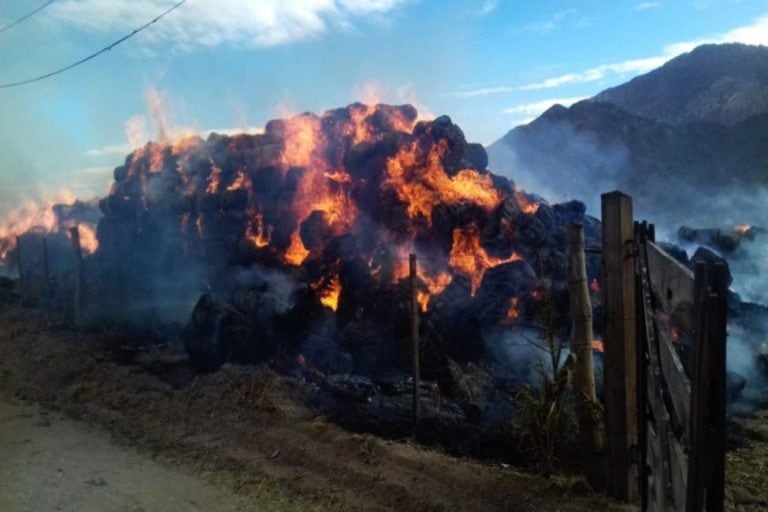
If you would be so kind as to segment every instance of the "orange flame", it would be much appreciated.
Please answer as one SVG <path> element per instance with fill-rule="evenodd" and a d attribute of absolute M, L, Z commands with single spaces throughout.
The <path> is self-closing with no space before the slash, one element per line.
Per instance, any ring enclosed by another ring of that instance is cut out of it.
<path fill-rule="evenodd" d="M 515 252 L 507 258 L 502 259 L 489 256 L 480 243 L 480 232 L 475 224 L 464 230 L 456 228 L 453 233 L 453 243 L 449 258 L 449 265 L 455 271 L 469 276 L 471 281 L 471 295 L 474 296 L 482 280 L 484 274 L 487 269 L 502 264 L 523 259 Z"/>
<path fill-rule="evenodd" d="M 540 202 L 530 202 L 526 196 L 522 191 L 515 191 L 514 195 L 517 203 L 521 211 L 526 214 L 530 215 L 534 215 L 538 210 L 540 206 Z"/>
<path fill-rule="evenodd" d="M 20 206 L 10 211 L 0 223 L 0 265 L 8 257 L 9 253 L 15 249 L 17 237 L 29 231 L 35 230 L 45 234 L 59 233 L 63 232 L 67 237 L 71 236 L 68 229 L 77 225 L 71 221 L 60 223 L 57 218 L 53 208 L 57 204 L 75 204 L 75 195 L 67 189 L 61 189 L 48 198 L 41 204 L 34 201 L 27 201 Z M 98 249 L 98 243 L 95 232 L 95 226 L 85 223 L 80 223 L 81 248 L 86 255 L 90 255 Z"/>
<path fill-rule="evenodd" d="M 511 297 L 509 301 L 509 306 L 504 319 L 502 319 L 502 324 L 508 325 L 513 323 L 520 317 L 520 313 L 518 309 L 519 305 L 519 301 L 518 297 Z"/>
<path fill-rule="evenodd" d="M 595 294 L 599 294 L 601 290 L 600 285 L 597 279 L 593 277 L 593 279 L 590 283 L 589 287 L 591 291 Z"/>
<path fill-rule="evenodd" d="M 743 224 L 740 225 L 736 225 L 735 227 L 735 231 L 741 235 L 744 235 L 748 233 L 752 228 L 753 227 L 751 225 Z"/>
<path fill-rule="evenodd" d="M 286 251 L 284 257 L 285 262 L 295 266 L 299 266 L 306 260 L 309 255 L 309 251 L 304 246 L 299 233 L 298 228 L 292 235 L 291 240 L 291 244 Z"/>
<path fill-rule="evenodd" d="M 461 170 L 453 177 L 446 173 L 441 160 L 448 150 L 447 141 L 441 140 L 436 144 L 431 146 L 426 154 L 416 142 L 401 150 L 387 161 L 387 178 L 384 184 L 395 190 L 399 199 L 407 204 L 407 213 L 412 218 L 420 216 L 429 221 L 434 207 L 439 203 L 456 204 L 463 202 L 472 202 L 490 210 L 499 204 L 503 199 L 494 186 L 490 175 L 484 175 L 472 169 Z"/>
<path fill-rule="evenodd" d="M 592 350 L 598 352 L 603 353 L 604 351 L 604 344 L 602 340 L 592 340 L 591 344 Z"/>
<path fill-rule="evenodd" d="M 263 216 L 261 213 L 252 214 L 250 222 L 249 220 L 247 235 L 248 240 L 257 248 L 262 248 L 268 246 L 271 238 L 271 226 L 264 227 L 263 222 Z"/>

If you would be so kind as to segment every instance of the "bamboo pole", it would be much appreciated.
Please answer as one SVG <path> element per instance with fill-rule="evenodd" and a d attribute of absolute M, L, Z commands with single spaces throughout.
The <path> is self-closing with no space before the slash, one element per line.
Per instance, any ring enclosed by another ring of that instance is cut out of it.
<path fill-rule="evenodd" d="M 410 333 L 412 363 L 413 397 L 413 401 L 412 408 L 414 429 L 418 424 L 420 416 L 419 398 L 420 376 L 419 351 L 419 304 L 417 298 L 417 266 L 415 254 L 410 254 L 409 259 L 409 265 L 410 273 L 409 277 L 410 285 L 411 304 Z"/>
<path fill-rule="evenodd" d="M 593 338 L 592 310 L 590 301 L 584 249 L 585 249 L 583 227 L 580 223 L 568 224 L 566 229 L 568 268 L 568 282 L 572 314 L 572 351 L 576 357 L 576 364 L 574 370 L 574 385 L 581 438 L 584 447 L 594 454 L 601 452 L 604 445 L 602 428 L 595 388 L 595 379 L 593 367 L 592 342 Z"/>

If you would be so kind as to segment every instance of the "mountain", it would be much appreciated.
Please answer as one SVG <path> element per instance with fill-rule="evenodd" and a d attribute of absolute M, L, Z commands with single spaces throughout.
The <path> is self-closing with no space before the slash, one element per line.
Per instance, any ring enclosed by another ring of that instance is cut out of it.
<path fill-rule="evenodd" d="M 692 214 L 700 223 L 764 222 L 768 203 L 768 47 L 734 44 L 701 46 L 670 61 L 658 69 L 567 108 L 556 104 L 529 124 L 516 127 L 488 148 L 490 167 L 497 172 L 507 173 L 525 187 L 559 198 L 574 197 L 585 200 L 594 210 L 598 205 L 599 193 L 618 188 L 634 196 L 638 213 L 658 222 L 689 223 Z"/>
<path fill-rule="evenodd" d="M 768 47 L 737 44 L 722 45 L 702 45 L 688 53 L 671 60 L 660 68 L 627 83 L 604 91 L 592 99 L 597 102 L 611 103 L 630 113 L 674 125 L 702 121 L 732 125 L 759 113 L 768 111 Z"/>

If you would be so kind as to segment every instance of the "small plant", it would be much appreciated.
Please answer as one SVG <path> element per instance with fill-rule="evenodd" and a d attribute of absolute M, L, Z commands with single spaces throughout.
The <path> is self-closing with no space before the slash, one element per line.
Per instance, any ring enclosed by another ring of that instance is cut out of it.
<path fill-rule="evenodd" d="M 548 287 L 543 287 L 537 291 L 543 323 L 542 332 L 545 344 L 531 340 L 528 341 L 547 354 L 546 362 L 537 368 L 540 376 L 539 388 L 527 387 L 519 391 L 515 397 L 519 408 L 513 427 L 514 432 L 524 450 L 529 453 L 545 472 L 553 472 L 561 461 L 559 455 L 575 445 L 578 431 L 578 425 L 571 393 L 571 380 L 572 368 L 575 360 L 571 354 L 563 359 L 564 343 L 558 338 L 555 314 L 551 293 Z"/>

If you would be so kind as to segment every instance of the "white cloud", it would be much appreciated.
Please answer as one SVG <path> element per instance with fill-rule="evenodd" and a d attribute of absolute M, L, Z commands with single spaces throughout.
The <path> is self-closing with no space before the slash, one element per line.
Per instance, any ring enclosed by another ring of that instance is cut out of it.
<path fill-rule="evenodd" d="M 387 14 L 409 0 L 228 0 L 224 2 L 193 0 L 184 4 L 138 36 L 147 44 L 172 43 L 177 48 L 212 47 L 224 44 L 246 47 L 267 47 L 320 37 L 332 27 L 346 29 L 357 19 Z M 58 23 L 95 33 L 121 34 L 130 32 L 158 15 L 172 4 L 172 0 L 64 0 L 53 5 L 45 12 Z"/>
<path fill-rule="evenodd" d="M 666 46 L 660 55 L 638 59 L 634 59 L 620 62 L 600 65 L 580 72 L 569 73 L 521 86 L 519 90 L 530 90 L 549 89 L 566 85 L 599 81 L 608 76 L 613 75 L 621 76 L 644 73 L 656 68 L 682 53 L 690 51 L 701 44 L 714 43 L 729 43 L 734 42 L 757 45 L 768 45 L 768 15 L 764 15 L 751 24 L 733 29 L 727 32 L 710 37 L 689 41 L 678 42 Z"/>
<path fill-rule="evenodd" d="M 498 6 L 498 0 L 486 0 L 482 5 L 477 14 L 478 17 L 482 17 L 486 16 L 496 10 Z"/>
<path fill-rule="evenodd" d="M 652 9 L 661 7 L 661 2 L 655 2 L 652 1 L 648 2 L 643 2 L 636 4 L 633 8 L 633 10 L 640 11 Z"/>
<path fill-rule="evenodd" d="M 515 91 L 515 87 L 505 86 L 498 86 L 494 87 L 488 87 L 461 91 L 457 91 L 445 94 L 445 96 L 452 97 L 466 98 L 471 97 L 484 96 L 511 92 Z"/>
<path fill-rule="evenodd" d="M 502 112 L 508 114 L 521 115 L 525 115 L 528 120 L 535 118 L 555 104 L 559 104 L 568 107 L 577 102 L 587 98 L 583 97 L 565 97 L 563 98 L 552 98 L 530 103 L 518 105 L 504 109 Z"/>

